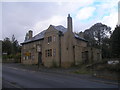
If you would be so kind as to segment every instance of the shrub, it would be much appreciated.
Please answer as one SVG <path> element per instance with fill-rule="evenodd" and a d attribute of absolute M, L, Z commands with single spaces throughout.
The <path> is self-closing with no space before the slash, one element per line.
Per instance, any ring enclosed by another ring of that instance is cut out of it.
<path fill-rule="evenodd" d="M 9 61 L 13 60 L 15 62 L 20 62 L 21 58 L 21 54 L 19 53 L 16 54 L 14 55 L 15 54 L 5 55 L 2 56 L 3 62 L 5 61 Z"/>
<path fill-rule="evenodd" d="M 84 67 L 80 68 L 79 70 L 73 71 L 73 73 L 80 74 L 90 74 L 90 71 L 88 70 Z"/>
<path fill-rule="evenodd" d="M 99 65 L 94 68 L 97 70 L 105 70 L 113 72 L 117 72 L 120 71 L 120 68 L 118 64 L 114 65 L 104 64 L 100 65 Z"/>
<path fill-rule="evenodd" d="M 112 71 L 116 71 L 116 72 L 120 71 L 120 69 L 119 64 L 113 65 L 115 64 L 111 65 L 108 65 L 106 66 L 107 70 Z"/>

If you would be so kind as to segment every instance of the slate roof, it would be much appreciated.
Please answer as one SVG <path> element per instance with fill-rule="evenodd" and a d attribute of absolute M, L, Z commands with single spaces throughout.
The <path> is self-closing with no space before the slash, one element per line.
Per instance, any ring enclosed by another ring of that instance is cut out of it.
<path fill-rule="evenodd" d="M 80 40 L 88 42 L 87 41 L 87 40 L 81 37 L 76 34 L 74 34 L 75 38 L 79 39 Z"/>
<path fill-rule="evenodd" d="M 27 43 L 36 41 L 44 39 L 44 35 L 46 31 L 47 30 L 43 30 L 43 31 L 39 33 L 30 39 L 25 41 L 22 43 L 20 44 L 26 44 Z M 55 29 L 62 32 L 63 33 L 65 33 L 67 30 L 68 29 L 62 26 L 63 25 L 56 26 L 52 25 Z M 86 40 L 85 39 L 80 37 L 76 34 L 74 34 L 75 38 L 79 39 L 83 41 L 88 41 Z"/>
<path fill-rule="evenodd" d="M 62 26 L 63 25 L 55 26 L 52 25 L 55 29 L 61 31 L 63 33 L 65 33 L 67 30 L 68 29 Z"/>

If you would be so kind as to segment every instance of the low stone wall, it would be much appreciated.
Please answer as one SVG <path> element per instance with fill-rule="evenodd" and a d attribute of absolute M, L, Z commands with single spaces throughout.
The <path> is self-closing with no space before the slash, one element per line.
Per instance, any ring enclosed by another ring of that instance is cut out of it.
<path fill-rule="evenodd" d="M 4 59 L 3 58 L 2 63 L 20 63 L 21 62 L 20 58 L 19 60 L 13 59 Z"/>

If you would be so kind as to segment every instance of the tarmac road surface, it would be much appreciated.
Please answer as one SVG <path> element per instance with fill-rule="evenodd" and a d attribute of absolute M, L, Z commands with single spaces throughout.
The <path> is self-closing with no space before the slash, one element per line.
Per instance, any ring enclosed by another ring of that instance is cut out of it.
<path fill-rule="evenodd" d="M 118 88 L 118 85 L 116 84 L 109 84 L 105 83 L 97 82 L 82 78 L 73 76 L 66 74 L 67 75 L 63 74 L 53 73 L 32 71 L 20 68 L 12 67 L 5 65 L 3 65 L 2 70 L 3 86 L 2 84 L 3 88 Z"/>

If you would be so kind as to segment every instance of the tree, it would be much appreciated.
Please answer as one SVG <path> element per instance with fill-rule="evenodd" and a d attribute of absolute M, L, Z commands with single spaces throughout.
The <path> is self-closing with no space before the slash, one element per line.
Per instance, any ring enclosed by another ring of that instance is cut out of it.
<path fill-rule="evenodd" d="M 100 23 L 97 23 L 95 24 L 91 27 L 88 29 L 84 31 L 84 38 L 88 40 L 89 41 L 89 45 L 94 47 L 98 47 L 99 46 L 100 47 L 103 42 L 104 37 L 105 38 L 108 38 L 111 33 L 111 28 L 108 26 L 104 24 Z M 108 34 L 109 34 L 109 35 L 108 36 Z"/>
<path fill-rule="evenodd" d="M 111 27 L 108 26 L 104 24 L 100 23 L 97 23 L 95 24 L 88 29 L 87 28 L 84 32 L 84 37 L 87 41 L 88 39 L 88 46 L 98 48 L 102 50 L 102 56 L 103 58 L 107 58 L 110 57 L 110 40 L 109 36 L 111 35 Z"/>
<path fill-rule="evenodd" d="M 7 37 L 3 40 L 2 45 L 2 51 L 3 53 L 7 53 L 9 56 L 11 54 L 12 46 L 12 44 L 9 38 Z"/>
<path fill-rule="evenodd" d="M 2 42 L 2 51 L 3 53 L 7 53 L 7 56 L 3 54 L 3 59 L 11 58 L 14 58 L 15 60 L 19 58 L 20 59 L 21 46 L 19 44 L 14 35 L 13 34 L 11 41 L 7 36 Z M 4 58 L 4 57 L 5 57 L 6 58 Z"/>
<path fill-rule="evenodd" d="M 14 35 L 12 35 L 12 42 L 11 40 L 12 46 L 12 54 L 13 54 L 17 53 L 19 49 L 19 45 L 17 40 L 16 39 Z"/>
<path fill-rule="evenodd" d="M 105 58 L 110 58 L 111 56 L 110 41 L 110 38 L 107 38 L 107 37 L 103 39 L 101 47 L 102 47 L 102 57 Z"/>
<path fill-rule="evenodd" d="M 120 58 L 120 25 L 117 25 L 114 31 L 113 30 L 113 35 L 112 33 L 110 40 L 111 38 L 111 49 L 112 53 L 111 51 L 112 54 L 111 54 L 113 58 Z"/>

